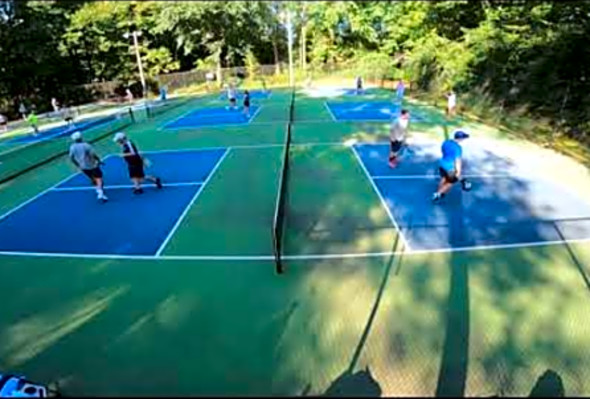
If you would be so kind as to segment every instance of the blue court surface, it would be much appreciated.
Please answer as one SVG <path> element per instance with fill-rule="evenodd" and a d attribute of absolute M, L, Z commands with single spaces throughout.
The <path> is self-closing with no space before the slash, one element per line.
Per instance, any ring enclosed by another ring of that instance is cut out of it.
<path fill-rule="evenodd" d="M 227 149 L 212 149 L 145 153 L 152 165 L 146 169 L 146 173 L 161 176 L 165 188 L 159 190 L 146 180 L 143 195 L 133 195 L 124 160 L 114 155 L 107 157 L 103 168 L 106 194 L 110 200 L 104 204 L 98 202 L 94 190 L 85 176 L 78 173 L 34 198 L 0 218 L 0 252 L 85 254 L 90 255 L 154 255 L 158 254 L 206 182 L 219 165 L 227 153 Z"/>
<path fill-rule="evenodd" d="M 271 91 L 253 90 L 249 92 L 251 100 L 258 99 L 267 99 L 271 97 Z M 228 100 L 227 93 L 227 91 L 224 91 L 220 94 L 219 99 L 224 100 Z M 243 99 L 244 95 L 243 91 L 239 90 L 236 94 L 236 99 Z"/>
<path fill-rule="evenodd" d="M 188 129 L 208 126 L 229 125 L 237 125 L 250 123 L 255 118 L 261 107 L 256 105 L 251 105 L 249 117 L 245 115 L 241 106 L 236 109 L 232 109 L 224 107 L 206 108 L 197 109 L 181 116 L 175 120 L 163 126 L 163 129 L 167 129 L 171 130 L 178 129 Z"/>
<path fill-rule="evenodd" d="M 363 89 L 359 92 L 358 93 L 356 88 L 352 88 L 348 89 L 341 89 L 340 93 L 344 96 L 373 96 L 377 94 L 378 94 L 378 89 L 372 88 L 367 89 Z"/>
<path fill-rule="evenodd" d="M 10 140 L 6 143 L 24 143 L 35 142 L 48 139 L 60 137 L 67 135 L 76 131 L 82 131 L 113 121 L 116 117 L 116 115 L 109 115 L 111 116 L 96 118 L 91 118 L 76 122 L 69 126 L 67 124 L 44 130 L 40 130 L 36 136 L 32 135 L 20 136 Z"/>
<path fill-rule="evenodd" d="M 464 173 L 474 185 L 471 191 L 463 192 L 458 185 L 438 204 L 432 204 L 431 197 L 438 185 L 437 158 L 430 147 L 426 150 L 416 149 L 405 157 L 397 168 L 392 169 L 387 165 L 388 145 L 355 145 L 354 150 L 388 211 L 393 223 L 397 225 L 412 250 L 447 250 L 464 248 L 544 244 L 542 243 L 584 240 L 590 238 L 590 204 L 569 192 L 566 188 L 539 177 L 513 174 L 517 169 L 507 160 L 502 161 L 490 155 L 487 160 L 481 154 L 471 159 L 466 159 Z M 490 174 L 492 168 L 497 174 Z"/>
<path fill-rule="evenodd" d="M 329 111 L 335 120 L 340 121 L 389 121 L 394 117 L 398 116 L 401 110 L 399 105 L 389 102 L 384 101 L 372 102 L 326 102 Z M 428 121 L 426 118 L 415 112 L 411 112 L 411 120 L 422 122 Z"/>

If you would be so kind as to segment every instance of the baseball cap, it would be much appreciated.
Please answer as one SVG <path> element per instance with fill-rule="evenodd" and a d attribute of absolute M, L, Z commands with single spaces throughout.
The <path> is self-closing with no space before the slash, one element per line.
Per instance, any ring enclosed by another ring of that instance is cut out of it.
<path fill-rule="evenodd" d="M 71 139 L 74 141 L 78 141 L 82 139 L 82 135 L 78 130 L 71 135 Z"/>
<path fill-rule="evenodd" d="M 469 134 L 461 130 L 457 130 L 456 132 L 455 130 L 454 137 L 456 139 L 465 139 L 470 137 Z"/>
<path fill-rule="evenodd" d="M 123 132 L 117 132 L 114 137 L 113 141 L 116 142 L 118 142 L 125 139 L 126 137 L 125 133 Z"/>

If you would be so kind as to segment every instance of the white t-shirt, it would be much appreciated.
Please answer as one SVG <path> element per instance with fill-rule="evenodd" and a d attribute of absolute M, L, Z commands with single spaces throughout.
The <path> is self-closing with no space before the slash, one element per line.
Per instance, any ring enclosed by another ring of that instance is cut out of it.
<path fill-rule="evenodd" d="M 404 119 L 400 116 L 392 123 L 390 131 L 390 137 L 391 141 L 404 141 L 407 134 L 407 128 L 409 123 L 409 119 Z"/>
<path fill-rule="evenodd" d="M 455 93 L 452 93 L 448 95 L 448 106 L 449 108 L 457 106 L 456 105 L 456 97 Z"/>

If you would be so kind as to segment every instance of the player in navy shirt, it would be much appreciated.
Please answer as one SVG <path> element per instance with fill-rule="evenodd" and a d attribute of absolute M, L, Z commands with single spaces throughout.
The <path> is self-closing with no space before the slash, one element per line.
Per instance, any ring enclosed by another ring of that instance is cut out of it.
<path fill-rule="evenodd" d="M 244 93 L 243 105 L 244 109 L 244 114 L 246 114 L 249 119 L 250 115 L 250 95 L 248 90 L 245 90 Z"/>
<path fill-rule="evenodd" d="M 362 94 L 363 88 L 363 81 L 361 76 L 357 76 L 356 79 L 356 94 L 358 95 Z"/>
<path fill-rule="evenodd" d="M 129 175 L 134 184 L 134 188 L 133 190 L 134 194 L 139 194 L 144 193 L 141 184 L 144 179 L 152 181 L 159 189 L 162 188 L 161 178 L 149 175 L 145 175 L 144 168 L 144 160 L 139 153 L 137 148 L 134 143 L 131 142 L 123 132 L 119 132 L 114 136 L 114 141 L 121 146 L 123 152 L 123 156 L 128 166 Z"/>
<path fill-rule="evenodd" d="M 454 133 L 454 138 L 445 140 L 442 145 L 442 157 L 439 162 L 439 171 L 441 178 L 437 191 L 433 195 L 433 201 L 436 202 L 440 200 L 451 188 L 454 184 L 461 180 L 462 172 L 462 148 L 460 144 L 462 140 L 469 138 L 468 134 L 459 130 Z"/>

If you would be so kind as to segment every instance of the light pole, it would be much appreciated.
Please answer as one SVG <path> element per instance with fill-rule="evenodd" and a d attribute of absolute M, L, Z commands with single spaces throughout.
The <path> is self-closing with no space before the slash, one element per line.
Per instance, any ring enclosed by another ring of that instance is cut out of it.
<path fill-rule="evenodd" d="M 146 86 L 143 70 L 141 59 L 139 51 L 138 40 L 138 36 L 141 36 L 141 31 L 134 31 L 130 33 L 126 32 L 123 36 L 127 39 L 131 36 L 133 37 L 136 57 L 139 70 L 140 78 L 142 86 L 144 100 L 146 99 L 146 95 L 147 91 Z"/>

